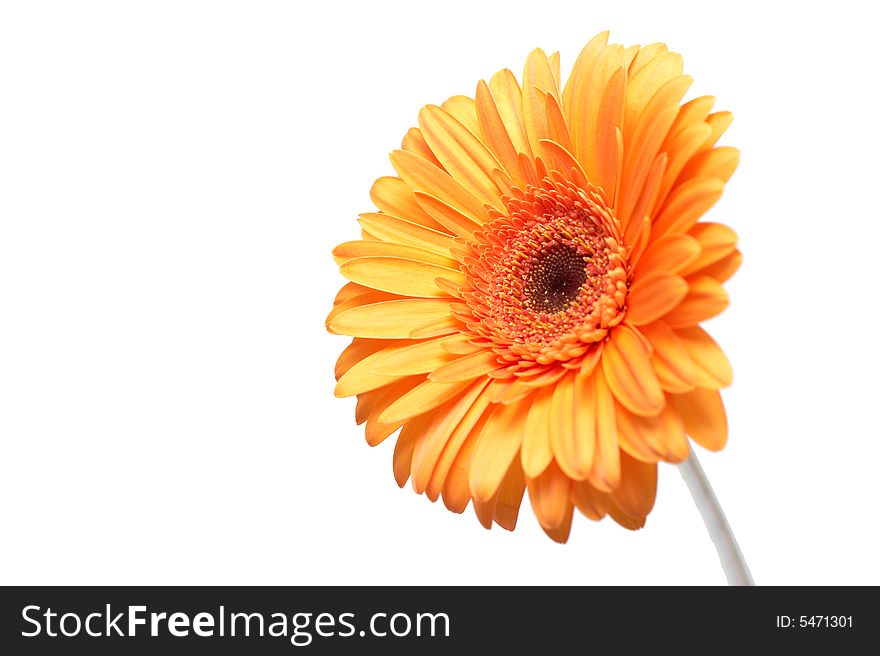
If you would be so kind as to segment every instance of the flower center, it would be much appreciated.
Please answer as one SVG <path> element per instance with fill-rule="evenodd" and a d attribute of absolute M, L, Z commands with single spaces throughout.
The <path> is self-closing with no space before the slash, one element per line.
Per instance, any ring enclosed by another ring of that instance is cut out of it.
<path fill-rule="evenodd" d="M 544 179 L 539 187 L 529 186 L 524 190 L 514 189 L 511 197 L 506 198 L 506 214 L 498 212 L 469 245 L 471 255 L 463 260 L 465 272 L 471 283 L 471 290 L 463 297 L 468 307 L 458 310 L 459 317 L 475 333 L 492 343 L 499 356 L 521 363 L 563 361 L 584 356 L 590 345 L 603 339 L 611 328 L 622 321 L 628 288 L 629 264 L 618 223 L 600 191 L 590 186 L 584 190 L 570 183 Z"/>
<path fill-rule="evenodd" d="M 566 245 L 558 245 L 550 249 L 536 260 L 526 275 L 523 292 L 525 306 L 537 312 L 554 313 L 565 309 L 578 298 L 582 286 L 587 279 L 587 275 L 585 258 L 576 248 Z"/>

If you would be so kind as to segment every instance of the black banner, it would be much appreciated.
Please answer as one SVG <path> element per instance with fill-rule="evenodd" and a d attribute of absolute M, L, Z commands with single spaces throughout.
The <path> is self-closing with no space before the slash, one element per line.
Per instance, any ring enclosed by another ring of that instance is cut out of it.
<path fill-rule="evenodd" d="M 447 654 L 456 649 L 508 649 L 515 654 L 534 650 L 567 649 L 566 653 L 588 653 L 595 649 L 657 648 L 682 653 L 700 653 L 722 648 L 848 649 L 871 643 L 877 635 L 878 613 L 874 588 L 759 588 L 413 587 L 10 587 L 2 589 L 0 653 L 9 654 L 237 653 L 260 654 L 338 654 L 372 652 L 387 654 Z"/>

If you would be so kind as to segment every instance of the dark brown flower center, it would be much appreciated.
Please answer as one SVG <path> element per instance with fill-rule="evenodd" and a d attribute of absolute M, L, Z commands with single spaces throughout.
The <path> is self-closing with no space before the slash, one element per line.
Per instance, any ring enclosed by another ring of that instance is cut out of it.
<path fill-rule="evenodd" d="M 525 305 L 534 311 L 552 314 L 565 309 L 579 297 L 581 288 L 587 279 L 587 272 L 585 258 L 576 248 L 566 245 L 557 245 L 543 253 L 530 267 L 523 288 Z"/>

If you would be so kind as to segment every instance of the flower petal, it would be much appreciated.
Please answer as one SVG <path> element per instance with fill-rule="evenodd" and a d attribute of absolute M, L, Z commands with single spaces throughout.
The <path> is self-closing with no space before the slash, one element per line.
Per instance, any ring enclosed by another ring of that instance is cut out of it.
<path fill-rule="evenodd" d="M 682 271 L 683 275 L 688 275 L 717 262 L 736 250 L 738 236 L 731 228 L 722 224 L 706 222 L 696 223 L 689 232 L 698 242 L 700 246 L 700 254 Z"/>
<path fill-rule="evenodd" d="M 489 216 L 483 206 L 482 202 L 475 197 L 457 181 L 444 171 L 422 158 L 406 151 L 394 151 L 391 155 L 391 162 L 398 174 L 411 188 L 414 192 L 421 191 L 442 200 L 459 210 L 473 220 L 479 225 L 489 220 Z"/>
<path fill-rule="evenodd" d="M 714 178 L 699 178 L 685 183 L 674 188 L 667 198 L 653 222 L 652 232 L 655 239 L 665 234 L 680 232 L 687 232 L 708 209 L 718 201 L 724 191 L 724 182 Z"/>
<path fill-rule="evenodd" d="M 442 226 L 435 221 L 421 209 L 413 194 L 413 190 L 400 178 L 388 176 L 377 178 L 370 192 L 370 197 L 373 203 L 383 212 L 434 229 L 443 230 Z"/>
<path fill-rule="evenodd" d="M 434 264 L 398 257 L 373 256 L 355 258 L 344 262 L 340 267 L 340 272 L 348 279 L 363 285 L 382 291 L 405 296 L 430 298 L 431 297 L 447 297 L 448 293 L 436 284 L 437 278 L 443 278 L 460 287 L 466 286 L 467 281 L 463 273 L 458 270 Z"/>
<path fill-rule="evenodd" d="M 671 234 L 651 241 L 640 258 L 633 274 L 634 281 L 646 274 L 657 271 L 658 272 L 679 273 L 699 256 L 701 251 L 699 242 L 692 236 L 685 234 Z"/>
<path fill-rule="evenodd" d="M 471 460 L 469 481 L 472 498 L 477 501 L 486 502 L 496 495 L 499 487 L 512 462 L 519 452 L 524 432 L 524 418 L 520 409 L 515 405 L 497 405 L 487 421 L 473 452 Z"/>
<path fill-rule="evenodd" d="M 434 105 L 428 105 L 419 112 L 419 124 L 426 141 L 445 169 L 454 179 L 472 194 L 486 204 L 495 206 L 499 205 L 501 192 L 492 180 L 492 172 L 501 166 L 497 160 L 474 134 L 446 112 Z"/>
<path fill-rule="evenodd" d="M 675 332 L 662 322 L 656 322 L 640 329 L 642 333 L 649 341 L 652 347 L 651 361 L 663 389 L 668 392 L 683 393 L 691 391 L 696 385 L 696 365 Z"/>
<path fill-rule="evenodd" d="M 334 332 L 355 337 L 398 339 L 408 338 L 412 330 L 431 321 L 445 319 L 450 316 L 449 301 L 442 299 L 432 299 L 410 298 L 376 302 L 351 308 L 335 316 L 328 326 Z"/>
<path fill-rule="evenodd" d="M 430 373 L 428 378 L 439 383 L 445 383 L 467 381 L 487 374 L 500 368 L 497 356 L 491 351 L 482 349 L 474 353 L 460 357 L 446 364 Z"/>
<path fill-rule="evenodd" d="M 359 222 L 363 228 L 383 241 L 407 245 L 430 251 L 449 258 L 453 241 L 449 234 L 432 229 L 408 220 L 381 213 L 365 213 L 360 215 Z"/>
<path fill-rule="evenodd" d="M 657 271 L 641 277 L 633 283 L 628 296 L 626 317 L 627 321 L 636 326 L 640 326 L 655 321 L 668 313 L 682 302 L 687 295 L 689 290 L 687 282 L 679 276 L 671 273 Z"/>
<path fill-rule="evenodd" d="M 729 296 L 722 286 L 713 278 L 703 275 L 696 275 L 687 279 L 689 291 L 683 301 L 668 314 L 663 317 L 664 322 L 672 328 L 680 328 L 694 325 L 718 315 L 729 306 Z"/>
<path fill-rule="evenodd" d="M 682 420 L 687 433 L 699 444 L 708 450 L 715 451 L 721 450 L 725 446 L 728 435 L 728 427 L 726 414 L 720 394 L 717 390 L 698 388 L 688 394 L 672 396 L 675 407 Z"/>
<path fill-rule="evenodd" d="M 635 517 L 646 517 L 652 509 L 655 501 L 657 488 L 657 465 L 641 462 L 623 453 L 620 460 L 621 470 L 620 485 L 613 490 L 611 495 L 618 505 L 629 515 Z"/>
<path fill-rule="evenodd" d="M 523 469 L 526 476 L 530 478 L 536 478 L 545 470 L 553 458 L 550 439 L 551 400 L 553 395 L 553 386 L 547 386 L 533 393 L 531 404 L 526 414 L 524 437 L 521 449 L 521 457 Z"/>
<path fill-rule="evenodd" d="M 620 483 L 621 472 L 620 465 L 620 454 L 614 397 L 606 381 L 603 373 L 599 370 L 593 377 L 595 381 L 595 396 L 596 452 L 589 478 L 590 482 L 599 490 L 609 492 L 617 487 Z"/>
<path fill-rule="evenodd" d="M 716 389 L 729 386 L 733 379 L 733 373 L 731 365 L 723 351 L 705 330 L 698 326 L 678 329 L 676 333 L 680 342 L 695 364 L 693 375 L 693 379 L 697 386 L 710 389 Z"/>
<path fill-rule="evenodd" d="M 337 264 L 341 265 L 350 260 L 356 258 L 380 256 L 406 258 L 412 260 L 458 269 L 458 262 L 448 254 L 441 254 L 425 249 L 407 245 L 378 241 L 355 240 L 340 244 L 333 249 L 333 256 Z"/>
<path fill-rule="evenodd" d="M 556 384 L 553 390 L 550 411 L 550 442 L 555 460 L 565 475 L 575 480 L 584 480 L 589 474 L 595 452 L 595 402 L 592 376 L 579 378 L 573 373 L 568 373 Z"/>
<path fill-rule="evenodd" d="M 611 335 L 605 346 L 602 357 L 603 370 L 609 386 L 617 399 L 622 405 L 635 414 L 645 416 L 654 416 L 660 413 L 665 404 L 664 395 L 650 362 L 649 354 L 642 340 L 623 324 L 611 330 Z"/>
<path fill-rule="evenodd" d="M 389 405 L 378 418 L 382 423 L 393 423 L 399 421 L 404 421 L 433 409 L 457 395 L 467 386 L 469 382 L 440 383 L 430 380 L 425 380 Z"/>
<path fill-rule="evenodd" d="M 515 456 L 498 490 L 494 516 L 494 521 L 503 528 L 510 531 L 515 529 L 520 508 L 525 490 L 525 481 L 520 459 Z"/>
<path fill-rule="evenodd" d="M 565 475 L 554 460 L 539 477 L 527 480 L 530 502 L 534 512 L 541 526 L 546 529 L 556 528 L 563 524 L 570 505 L 568 497 L 571 485 L 571 479 Z"/>

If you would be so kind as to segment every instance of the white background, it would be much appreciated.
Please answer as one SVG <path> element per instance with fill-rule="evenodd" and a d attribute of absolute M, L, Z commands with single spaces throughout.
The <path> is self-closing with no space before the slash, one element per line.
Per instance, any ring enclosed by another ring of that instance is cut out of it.
<path fill-rule="evenodd" d="M 577 517 L 570 542 L 561 547 L 543 536 L 525 501 L 518 531 L 482 530 L 470 510 L 462 517 L 396 486 L 391 475 L 392 441 L 370 450 L 353 420 L 353 401 L 333 398 L 332 364 L 347 340 L 327 334 L 322 323 L 341 280 L 329 255 L 334 244 L 358 236 L 356 214 L 372 209 L 367 193 L 374 178 L 392 171 L 387 159 L 423 104 L 474 91 L 476 81 L 505 66 L 518 72 L 531 47 L 562 51 L 564 74 L 586 41 L 605 28 L 622 44 L 664 41 L 684 56 L 695 94 L 712 94 L 737 117 L 722 143 L 742 148 L 742 164 L 711 217 L 738 230 L 746 264 L 729 284 L 733 307 L 709 326 L 734 363 L 737 381 L 725 395 L 731 426 L 730 446 L 719 455 L 699 452 L 759 584 L 878 584 L 878 273 L 878 151 L 876 25 L 862 3 L 728 5 L 664 2 L 426 2 L 422 3 L 4 2 L 0 19 L 0 583 L 221 584 L 536 584 L 725 583 L 715 553 L 676 469 L 663 465 L 656 508 L 640 533 Z"/>

